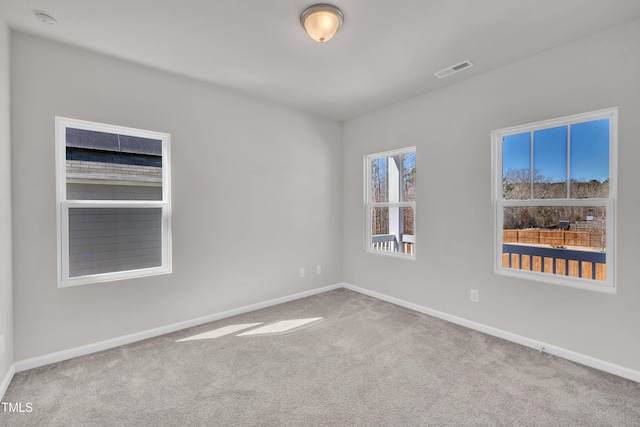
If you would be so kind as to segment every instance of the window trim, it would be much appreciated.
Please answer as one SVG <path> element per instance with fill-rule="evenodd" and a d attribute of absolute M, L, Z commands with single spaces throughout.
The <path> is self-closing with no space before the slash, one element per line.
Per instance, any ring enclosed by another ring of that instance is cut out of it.
<path fill-rule="evenodd" d="M 57 224 L 57 280 L 59 288 L 165 274 L 172 273 L 171 234 L 171 204 L 170 200 L 171 188 L 170 134 L 69 118 L 55 116 L 55 137 Z M 67 200 L 66 163 L 66 128 L 71 128 L 117 134 L 158 140 L 162 141 L 162 200 Z M 73 277 L 69 277 L 69 230 L 68 217 L 71 208 L 162 208 L 161 266 L 155 267 L 95 274 Z"/>
<path fill-rule="evenodd" d="M 364 244 L 365 252 L 408 260 L 416 260 L 417 237 L 416 202 L 371 202 L 370 197 L 372 193 L 371 182 L 370 178 L 371 174 L 371 161 L 375 159 L 389 157 L 411 153 L 415 154 L 417 164 L 417 153 L 416 146 L 409 147 L 365 155 L 363 159 L 364 167 L 364 183 L 363 187 L 364 193 L 364 217 L 365 229 Z M 373 248 L 372 233 L 372 209 L 378 207 L 411 207 L 414 213 L 413 236 L 413 249 L 411 254 L 378 250 Z"/>
<path fill-rule="evenodd" d="M 612 294 L 616 294 L 617 213 L 618 107 L 604 109 L 547 120 L 492 131 L 492 176 L 493 236 L 492 240 L 493 270 L 494 274 L 527 279 L 557 285 Z M 502 176 L 502 142 L 504 137 L 517 134 L 562 126 L 567 126 L 605 118 L 609 118 L 609 198 L 580 199 L 576 198 L 546 199 L 506 200 L 502 198 L 503 189 Z M 606 208 L 606 246 L 607 250 L 606 263 L 606 281 L 595 283 L 591 280 L 532 271 L 502 267 L 503 221 L 503 210 L 504 206 L 602 206 Z"/>

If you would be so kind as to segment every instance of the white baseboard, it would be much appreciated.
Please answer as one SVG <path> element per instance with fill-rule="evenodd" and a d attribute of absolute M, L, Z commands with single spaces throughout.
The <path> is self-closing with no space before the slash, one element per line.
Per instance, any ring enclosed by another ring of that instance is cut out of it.
<path fill-rule="evenodd" d="M 74 348 L 18 361 L 14 365 L 14 371 L 19 372 L 62 361 L 112 348 L 188 328 L 257 310 L 303 298 L 336 289 L 341 288 L 342 283 L 328 286 L 294 294 L 230 310 L 156 328 Z"/>
<path fill-rule="evenodd" d="M 15 374 L 16 370 L 16 368 L 15 364 L 12 364 L 7 373 L 5 377 L 0 385 L 0 401 L 2 401 L 7 390 Z"/>
<path fill-rule="evenodd" d="M 636 382 L 640 382 L 640 371 L 634 370 L 566 349 L 499 329 L 425 307 L 383 294 L 346 283 L 341 283 L 344 288 L 425 314 L 459 325 L 510 341 L 515 343 L 541 351 L 587 366 L 619 376 Z"/>
<path fill-rule="evenodd" d="M 89 354 L 173 332 L 283 303 L 337 289 L 344 288 L 394 304 L 503 339 L 557 356 L 640 383 L 640 372 L 566 349 L 462 318 L 383 294 L 346 283 L 336 284 L 226 311 L 164 326 L 79 347 L 19 361 L 15 363 L 7 374 L 0 388 L 0 399 L 4 394 L 15 373 Z"/>

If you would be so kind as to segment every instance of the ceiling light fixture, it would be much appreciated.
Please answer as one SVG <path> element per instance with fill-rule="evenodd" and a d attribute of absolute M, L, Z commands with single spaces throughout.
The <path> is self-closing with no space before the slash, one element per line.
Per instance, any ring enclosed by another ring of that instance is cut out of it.
<path fill-rule="evenodd" d="M 325 43 L 331 39 L 342 25 L 343 21 L 343 13 L 335 6 L 328 4 L 317 4 L 309 7 L 303 11 L 300 17 L 300 21 L 308 34 L 312 39 L 320 43 Z"/>

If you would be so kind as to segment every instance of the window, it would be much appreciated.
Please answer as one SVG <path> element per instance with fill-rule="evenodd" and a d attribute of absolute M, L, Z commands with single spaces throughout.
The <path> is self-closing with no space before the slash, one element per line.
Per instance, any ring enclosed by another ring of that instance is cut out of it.
<path fill-rule="evenodd" d="M 495 210 L 494 271 L 497 273 L 557 284 L 611 293 L 615 293 L 615 216 L 617 156 L 617 108 L 603 110 L 499 130 L 492 132 L 493 164 L 493 201 Z"/>
<path fill-rule="evenodd" d="M 365 176 L 366 250 L 369 252 L 392 255 L 415 259 L 415 220 L 416 198 L 416 151 L 414 147 L 370 155 L 365 157 Z"/>
<path fill-rule="evenodd" d="M 56 117 L 56 163 L 58 218 L 58 286 L 63 287 L 160 274 L 171 272 L 170 218 L 170 135 L 161 133 Z"/>

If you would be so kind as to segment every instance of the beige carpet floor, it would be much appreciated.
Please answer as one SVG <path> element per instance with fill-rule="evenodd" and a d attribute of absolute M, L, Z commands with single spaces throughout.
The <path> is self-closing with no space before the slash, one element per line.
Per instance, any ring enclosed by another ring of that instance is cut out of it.
<path fill-rule="evenodd" d="M 31 413 L 0 413 L 0 426 L 640 426 L 640 388 L 639 384 L 347 290 L 341 289 L 17 374 L 2 401 L 32 403 Z"/>

